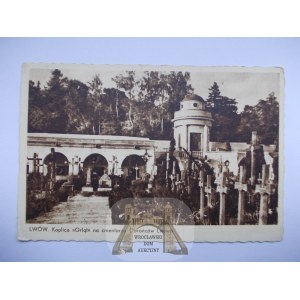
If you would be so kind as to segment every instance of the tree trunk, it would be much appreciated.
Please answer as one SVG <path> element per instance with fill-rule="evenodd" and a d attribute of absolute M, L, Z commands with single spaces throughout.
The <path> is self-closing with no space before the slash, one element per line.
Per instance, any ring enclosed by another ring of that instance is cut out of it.
<path fill-rule="evenodd" d="M 117 122 L 119 117 L 118 103 L 118 97 L 116 100 L 116 110 Z"/>
<path fill-rule="evenodd" d="M 164 126 L 164 119 L 163 112 L 164 98 L 165 98 L 164 95 L 164 91 L 162 91 L 162 100 L 161 107 L 162 111 L 161 116 L 161 133 L 163 132 Z"/>
<path fill-rule="evenodd" d="M 130 104 L 129 109 L 129 121 L 132 128 L 133 130 L 133 122 L 131 117 L 132 105 L 130 100 L 129 106 Z"/>

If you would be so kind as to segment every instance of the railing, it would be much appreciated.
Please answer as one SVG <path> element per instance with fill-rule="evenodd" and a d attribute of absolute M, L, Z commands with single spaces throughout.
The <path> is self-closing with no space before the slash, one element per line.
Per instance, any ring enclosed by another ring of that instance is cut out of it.
<path fill-rule="evenodd" d="M 199 158 L 199 159 L 203 157 L 203 152 L 201 151 L 191 151 L 191 154 L 193 158 Z"/>
<path fill-rule="evenodd" d="M 177 153 L 177 155 L 181 158 L 191 158 L 198 159 L 203 158 L 203 151 L 190 151 L 190 152 L 183 148 L 181 149 L 183 150 L 179 150 Z"/>

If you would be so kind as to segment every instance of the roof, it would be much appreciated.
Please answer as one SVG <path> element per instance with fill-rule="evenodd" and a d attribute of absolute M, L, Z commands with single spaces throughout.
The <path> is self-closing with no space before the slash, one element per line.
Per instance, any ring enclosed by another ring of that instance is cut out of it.
<path fill-rule="evenodd" d="M 189 94 L 182 100 L 185 101 L 194 100 L 202 102 L 205 102 L 203 98 L 198 95 L 194 94 Z"/>

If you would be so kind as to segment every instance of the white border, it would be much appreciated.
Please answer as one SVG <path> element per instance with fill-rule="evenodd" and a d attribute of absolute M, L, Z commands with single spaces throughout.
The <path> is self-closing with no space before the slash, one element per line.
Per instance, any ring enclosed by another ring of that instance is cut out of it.
<path fill-rule="evenodd" d="M 221 72 L 278 73 L 280 76 L 280 94 L 278 98 L 280 110 L 279 157 L 279 172 L 278 221 L 278 225 L 265 225 L 261 226 L 257 225 L 245 225 L 239 226 L 235 225 L 215 226 L 179 226 L 177 229 L 182 239 L 188 242 L 230 242 L 239 241 L 243 242 L 254 241 L 280 241 L 283 236 L 283 212 L 284 156 L 284 137 L 283 133 L 284 127 L 284 77 L 282 68 L 274 67 L 267 68 L 255 67 L 207 67 L 185 66 L 170 66 L 138 65 L 95 65 L 73 64 L 54 64 L 32 63 L 23 65 L 21 94 L 20 133 L 19 185 L 18 224 L 18 239 L 23 240 L 70 240 L 93 241 L 116 241 L 117 234 L 108 234 L 100 230 L 100 233 L 80 233 L 72 234 L 73 229 L 77 227 L 87 227 L 91 229 L 96 228 L 106 229 L 109 226 L 94 225 L 82 226 L 82 224 L 63 224 L 57 225 L 37 224 L 35 225 L 47 226 L 57 228 L 63 227 L 71 229 L 71 232 L 65 233 L 55 233 L 50 230 L 46 233 L 37 231 L 31 232 L 30 228 L 33 224 L 26 224 L 26 170 L 28 103 L 28 88 L 29 74 L 30 70 L 35 68 L 54 69 L 56 68 L 89 70 L 94 69 L 99 72 L 112 71 L 136 70 L 179 71 L 217 72 Z M 119 226 L 113 225 L 108 228 L 115 228 Z"/>
<path fill-rule="evenodd" d="M 142 3 L 138 0 L 106 0 L 101 1 L 87 0 L 83 2 L 79 0 L 73 0 L 72 4 L 68 1 L 59 0 L 45 1 L 41 4 L 34 0 L 23 1 L 17 0 L 11 0 L 1 3 L 0 35 L 5 36 L 30 36 L 39 37 L 44 36 L 51 37 L 55 36 L 64 37 L 68 36 L 73 37 L 77 36 L 94 37 L 98 36 L 107 37 L 133 36 L 138 37 L 174 37 L 181 36 L 190 37 L 208 37 L 233 36 L 238 37 L 245 36 L 250 37 L 283 36 L 287 37 L 299 35 L 298 1 L 290 0 L 283 1 L 279 0 L 268 1 L 254 0 L 229 0 L 225 1 L 221 0 L 187 0 L 183 2 L 178 0 L 154 0 Z"/>

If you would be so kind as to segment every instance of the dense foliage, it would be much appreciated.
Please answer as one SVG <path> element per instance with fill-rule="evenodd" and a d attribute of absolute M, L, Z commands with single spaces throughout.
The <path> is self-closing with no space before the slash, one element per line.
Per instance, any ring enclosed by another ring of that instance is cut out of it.
<path fill-rule="evenodd" d="M 91 82 L 86 83 L 65 77 L 59 69 L 52 70 L 52 75 L 45 87 L 41 87 L 40 82 L 29 81 L 29 99 L 28 132 L 66 133 L 75 134 L 85 134 L 122 135 L 148 137 L 152 139 L 172 139 L 172 120 L 175 111 L 179 110 L 181 100 L 188 94 L 193 93 L 193 88 L 190 83 L 190 74 L 186 72 L 159 72 L 153 71 L 145 72 L 141 79 L 137 77 L 134 71 L 128 71 L 112 78 L 116 87 L 108 88 L 104 87 L 99 75 L 95 76 Z M 279 105 L 273 92 L 264 100 L 260 99 L 256 106 L 246 105 L 242 113 L 237 113 L 237 101 L 222 95 L 217 83 L 215 81 L 209 90 L 209 95 L 206 103 L 215 121 L 211 133 L 211 140 L 223 142 L 228 141 L 240 141 L 249 142 L 252 130 L 258 131 L 263 143 L 271 144 L 278 141 L 279 119 Z"/>

